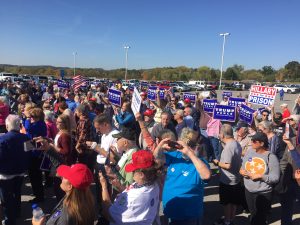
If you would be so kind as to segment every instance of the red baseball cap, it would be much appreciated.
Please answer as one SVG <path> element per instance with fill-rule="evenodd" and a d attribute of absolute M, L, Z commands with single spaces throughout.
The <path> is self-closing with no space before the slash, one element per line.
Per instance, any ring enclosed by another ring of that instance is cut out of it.
<path fill-rule="evenodd" d="M 90 185 L 93 181 L 93 175 L 89 168 L 86 165 L 78 163 L 71 166 L 62 165 L 58 167 L 57 172 L 58 175 L 68 180 L 72 185 L 74 187 L 78 189 L 84 189 L 90 186 Z"/>
<path fill-rule="evenodd" d="M 128 172 L 132 172 L 138 169 L 143 169 L 148 168 L 154 165 L 154 158 L 153 153 L 147 150 L 140 150 L 132 154 L 132 163 L 126 165 L 125 167 L 125 171 Z"/>
<path fill-rule="evenodd" d="M 191 101 L 191 100 L 187 98 L 185 99 L 184 100 L 185 103 L 190 103 Z"/>
<path fill-rule="evenodd" d="M 150 109 L 148 109 L 142 114 L 145 116 L 153 116 L 155 114 L 154 110 Z"/>
<path fill-rule="evenodd" d="M 146 96 L 147 95 L 146 92 L 141 92 L 140 95 L 142 96 Z"/>

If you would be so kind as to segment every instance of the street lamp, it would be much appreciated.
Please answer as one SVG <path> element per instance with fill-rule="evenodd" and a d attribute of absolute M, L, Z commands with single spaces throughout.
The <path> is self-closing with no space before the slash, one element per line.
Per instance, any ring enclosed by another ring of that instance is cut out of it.
<path fill-rule="evenodd" d="M 128 64 L 128 51 L 130 47 L 131 46 L 124 46 L 126 59 L 126 63 L 125 74 L 125 82 L 127 80 L 127 76 Z"/>
<path fill-rule="evenodd" d="M 219 89 L 221 89 L 222 81 L 223 66 L 224 54 L 225 44 L 226 36 L 230 35 L 230 33 L 226 32 L 228 33 L 221 33 L 220 36 L 223 36 L 223 44 L 222 51 L 221 66 L 221 72 L 220 76 Z"/>
<path fill-rule="evenodd" d="M 75 77 L 76 71 L 76 60 L 77 52 L 73 52 L 73 61 L 74 59 L 73 64 L 73 71 Z"/>

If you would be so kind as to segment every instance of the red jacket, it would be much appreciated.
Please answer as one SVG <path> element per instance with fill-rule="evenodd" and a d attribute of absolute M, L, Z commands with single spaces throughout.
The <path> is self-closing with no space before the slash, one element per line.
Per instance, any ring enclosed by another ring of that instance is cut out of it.
<path fill-rule="evenodd" d="M 7 104 L 1 103 L 0 104 L 0 125 L 5 125 L 5 120 L 9 114 L 9 106 Z"/>

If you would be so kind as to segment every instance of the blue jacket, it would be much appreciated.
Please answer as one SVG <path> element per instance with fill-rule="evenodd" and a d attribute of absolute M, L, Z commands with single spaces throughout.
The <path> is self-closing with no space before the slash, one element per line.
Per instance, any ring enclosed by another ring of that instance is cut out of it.
<path fill-rule="evenodd" d="M 46 137 L 47 135 L 47 127 L 44 121 L 39 121 L 32 123 L 28 119 L 24 122 L 24 126 L 26 131 L 27 136 L 31 139 L 33 139 L 35 137 L 40 137 L 38 136 Z"/>
<path fill-rule="evenodd" d="M 73 112 L 75 112 L 75 108 L 76 109 L 78 105 L 77 104 L 74 100 L 68 100 L 67 98 L 66 102 L 68 106 L 69 109 Z"/>
<path fill-rule="evenodd" d="M 45 122 L 40 120 L 41 121 L 39 121 L 32 123 L 27 119 L 24 123 L 24 125 L 26 132 L 27 137 L 32 140 L 35 137 L 40 137 L 38 136 L 46 137 L 47 135 L 47 127 Z M 42 152 L 38 150 L 33 150 L 32 152 L 31 150 L 31 155 L 37 157 L 39 157 L 40 156 Z"/>
<path fill-rule="evenodd" d="M 28 141 L 30 139 L 24 134 L 22 134 L 16 131 L 11 131 L 1 136 L 0 137 L 0 174 L 11 175 L 24 173 L 27 170 L 28 166 L 30 153 L 24 151 L 24 142 Z"/>
<path fill-rule="evenodd" d="M 133 114 L 134 113 L 132 113 L 125 111 L 126 112 L 122 112 L 117 115 L 116 114 L 116 119 L 120 126 L 120 130 L 122 130 L 124 127 L 130 129 L 135 129 L 135 118 Z"/>

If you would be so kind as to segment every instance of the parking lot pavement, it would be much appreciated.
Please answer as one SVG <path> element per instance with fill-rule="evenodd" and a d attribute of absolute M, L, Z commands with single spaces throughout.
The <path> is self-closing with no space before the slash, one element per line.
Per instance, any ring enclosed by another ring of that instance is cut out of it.
<path fill-rule="evenodd" d="M 218 175 L 214 175 L 211 179 L 205 188 L 204 205 L 204 225 L 211 225 L 219 218 L 223 215 L 222 207 L 219 203 L 218 188 L 218 183 L 219 179 Z M 27 177 L 23 186 L 22 194 L 22 210 L 21 217 L 18 221 L 17 225 L 31 225 L 32 212 L 31 205 L 28 201 L 33 198 L 31 189 L 28 177 Z M 52 188 L 48 188 L 45 192 L 45 202 L 38 205 L 43 209 L 44 213 L 50 213 L 56 204 L 53 193 Z M 280 225 L 280 213 L 281 207 L 275 197 L 273 203 L 272 208 L 269 219 L 270 225 Z M 249 225 L 248 214 L 243 213 L 241 207 L 238 208 L 238 213 L 234 222 L 237 225 Z M 295 206 L 296 210 L 293 217 L 294 220 L 294 224 L 300 224 L 300 207 L 296 208 Z M 95 189 L 93 184 L 92 189 L 94 193 Z M 212 169 L 216 168 L 211 164 Z"/>

